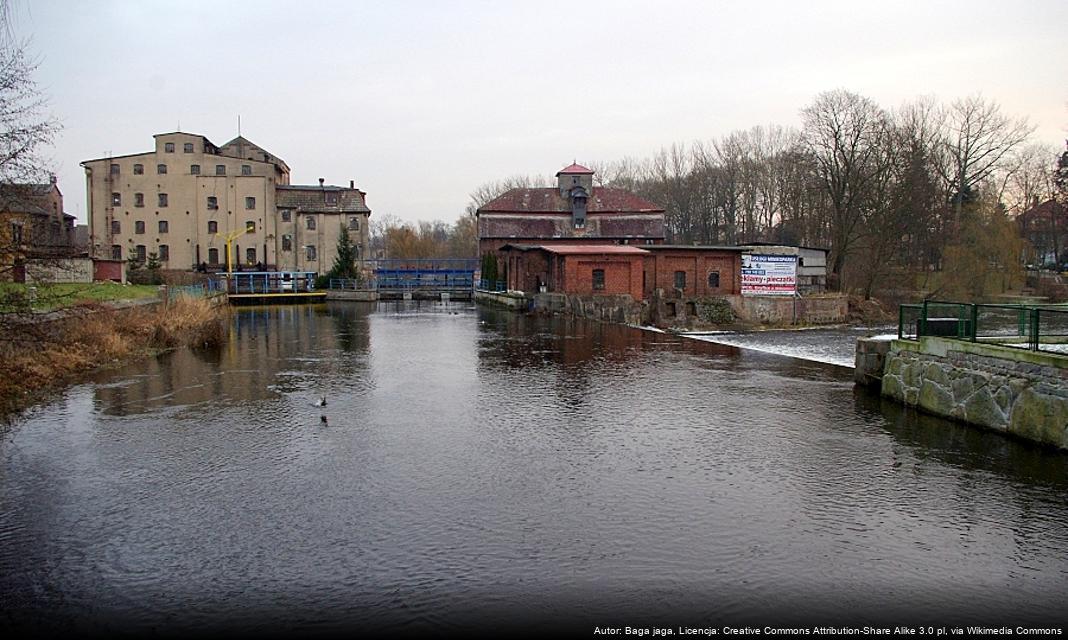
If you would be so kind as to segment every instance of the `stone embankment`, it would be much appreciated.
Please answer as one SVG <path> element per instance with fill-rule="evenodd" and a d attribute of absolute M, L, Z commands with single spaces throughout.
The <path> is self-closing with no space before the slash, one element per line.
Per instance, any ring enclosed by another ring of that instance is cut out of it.
<path fill-rule="evenodd" d="M 525 294 L 521 292 L 498 292 L 476 291 L 475 301 L 526 311 L 570 314 L 578 317 L 634 325 L 652 325 L 667 329 L 697 329 L 729 327 L 743 329 L 747 327 L 834 324 L 846 321 L 848 317 L 848 298 L 841 295 L 795 298 L 780 298 L 737 296 L 699 297 L 666 297 L 659 291 L 648 301 L 636 302 L 628 295 L 603 295 L 589 296 L 554 293 Z"/>
<path fill-rule="evenodd" d="M 857 382 L 879 384 L 883 395 L 923 411 L 1068 450 L 1068 356 L 1052 353 L 1034 352 L 997 345 L 923 336 L 919 341 L 895 340 L 890 343 L 880 375 L 872 353 L 878 348 L 862 341 L 858 348 Z"/>

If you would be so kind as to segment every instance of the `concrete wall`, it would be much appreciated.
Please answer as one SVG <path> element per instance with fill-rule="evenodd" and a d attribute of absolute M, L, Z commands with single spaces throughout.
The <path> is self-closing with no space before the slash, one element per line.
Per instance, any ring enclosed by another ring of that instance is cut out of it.
<path fill-rule="evenodd" d="M 918 342 L 899 340 L 893 341 L 886 363 L 881 388 L 883 395 L 933 414 L 955 419 L 1068 450 L 1068 356 L 1031 352 L 994 345 L 924 336 Z"/>
<path fill-rule="evenodd" d="M 769 296 L 727 296 L 736 316 L 743 322 L 758 324 L 831 324 L 843 322 L 848 318 L 848 298 L 844 295 L 829 295 L 796 298 Z"/>

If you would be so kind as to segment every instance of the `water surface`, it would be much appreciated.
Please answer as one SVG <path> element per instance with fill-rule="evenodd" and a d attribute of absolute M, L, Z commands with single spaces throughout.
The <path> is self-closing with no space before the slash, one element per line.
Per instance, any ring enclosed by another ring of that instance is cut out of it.
<path fill-rule="evenodd" d="M 1068 462 L 1058 453 L 910 412 L 853 387 L 850 371 L 834 366 L 612 325 L 523 316 L 453 303 L 257 307 L 237 312 L 231 342 L 217 353 L 182 351 L 133 364 L 71 390 L 0 432 L 0 626 L 40 631 L 205 633 L 210 631 L 347 633 L 356 630 L 467 632 L 489 628 L 590 633 L 594 625 L 851 624 L 884 621 L 912 624 L 1065 623 L 1064 594 L 1068 585 Z"/>

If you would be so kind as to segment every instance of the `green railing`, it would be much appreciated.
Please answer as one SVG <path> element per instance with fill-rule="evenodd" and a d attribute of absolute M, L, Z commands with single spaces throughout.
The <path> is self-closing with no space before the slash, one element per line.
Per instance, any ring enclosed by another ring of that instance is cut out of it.
<path fill-rule="evenodd" d="M 1068 308 L 1051 306 L 978 304 L 929 300 L 919 304 L 906 304 L 899 307 L 898 339 L 916 340 L 925 336 L 936 336 L 976 342 L 999 344 L 1006 347 L 1068 354 Z"/>

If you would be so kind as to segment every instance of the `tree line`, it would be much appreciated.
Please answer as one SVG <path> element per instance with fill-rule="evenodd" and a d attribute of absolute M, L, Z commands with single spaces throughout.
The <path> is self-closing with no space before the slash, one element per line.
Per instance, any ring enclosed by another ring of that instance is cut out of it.
<path fill-rule="evenodd" d="M 649 158 L 590 163 L 597 185 L 625 188 L 665 208 L 668 242 L 685 244 L 728 245 L 765 241 L 829 248 L 831 281 L 841 288 L 870 296 L 876 289 L 897 286 L 925 288 L 933 294 L 985 295 L 993 285 L 1004 289 L 1019 283 L 1024 247 L 1012 219 L 1035 202 L 1054 197 L 1056 149 L 1032 142 L 1033 127 L 1026 119 L 1005 114 L 997 104 L 977 95 L 942 104 L 924 97 L 889 110 L 863 96 L 843 89 L 822 93 L 801 110 L 801 127 L 760 126 L 689 144 L 672 144 Z M 518 176 L 481 185 L 472 195 L 466 215 L 508 188 L 550 185 L 546 178 Z"/>

